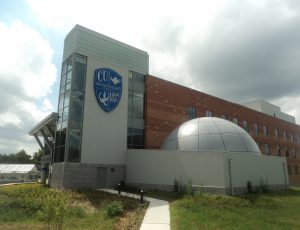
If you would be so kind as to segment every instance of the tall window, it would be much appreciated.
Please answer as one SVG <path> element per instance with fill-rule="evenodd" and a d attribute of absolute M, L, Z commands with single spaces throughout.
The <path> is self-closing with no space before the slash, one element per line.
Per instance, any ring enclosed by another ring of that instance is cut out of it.
<path fill-rule="evenodd" d="M 292 166 L 288 165 L 288 174 L 291 175 L 292 174 L 291 171 L 291 167 Z"/>
<path fill-rule="evenodd" d="M 264 152 L 266 155 L 270 155 L 269 144 L 264 144 Z"/>
<path fill-rule="evenodd" d="M 259 124 L 255 123 L 254 122 L 253 127 L 254 132 L 257 136 L 259 134 L 259 130 L 258 125 Z"/>
<path fill-rule="evenodd" d="M 268 127 L 264 125 L 263 128 L 264 136 L 268 136 Z"/>
<path fill-rule="evenodd" d="M 290 136 L 291 142 L 294 142 L 294 137 L 293 133 L 290 133 Z"/>
<path fill-rule="evenodd" d="M 288 159 L 289 156 L 289 150 L 286 146 L 285 150 L 285 154 Z"/>
<path fill-rule="evenodd" d="M 296 158 L 296 152 L 294 148 L 292 148 L 291 153 L 293 158 Z"/>
<path fill-rule="evenodd" d="M 285 129 L 283 132 L 283 137 L 285 141 L 287 138 L 287 133 Z"/>
<path fill-rule="evenodd" d="M 60 88 L 60 93 L 58 107 L 59 118 L 57 122 L 55 150 L 54 157 L 54 162 L 60 162 L 64 161 L 73 162 L 80 162 L 81 154 L 81 135 L 82 131 L 83 109 L 85 90 L 86 67 L 87 61 L 87 57 L 74 53 L 63 63 L 62 68 Z"/>
<path fill-rule="evenodd" d="M 236 123 L 234 124 L 239 125 L 239 122 L 237 117 L 233 117 L 233 123 Z"/>
<path fill-rule="evenodd" d="M 281 156 L 280 148 L 281 147 L 277 145 L 276 148 L 276 154 L 277 156 Z"/>
<path fill-rule="evenodd" d="M 213 112 L 207 110 L 206 113 L 206 117 L 213 117 Z"/>
<path fill-rule="evenodd" d="M 197 117 L 196 112 L 196 107 L 192 106 L 189 106 L 188 109 L 187 113 L 188 111 L 188 115 L 189 119 L 193 119 Z"/>
<path fill-rule="evenodd" d="M 299 144 L 300 144 L 300 140 L 299 135 L 296 135 L 295 137 L 295 141 Z"/>
<path fill-rule="evenodd" d="M 221 117 L 222 119 L 226 119 L 227 121 L 227 114 L 222 114 Z"/>
<path fill-rule="evenodd" d="M 278 141 L 279 139 L 279 132 L 277 128 L 275 128 L 274 131 L 275 136 Z"/>
<path fill-rule="evenodd" d="M 128 89 L 128 118 L 127 141 L 127 148 L 144 148 L 144 92 L 145 90 L 144 75 L 134 72 L 130 72 L 129 76 Z"/>
<path fill-rule="evenodd" d="M 296 164 L 294 167 L 295 175 L 298 175 L 298 166 Z"/>
<path fill-rule="evenodd" d="M 248 132 L 249 132 L 248 123 L 248 121 L 247 120 L 243 120 L 243 129 Z"/>

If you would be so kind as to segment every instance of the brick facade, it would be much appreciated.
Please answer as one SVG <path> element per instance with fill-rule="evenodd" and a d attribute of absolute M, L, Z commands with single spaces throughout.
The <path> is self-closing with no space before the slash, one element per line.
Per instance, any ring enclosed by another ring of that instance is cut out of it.
<path fill-rule="evenodd" d="M 278 156 L 277 145 L 280 149 L 280 156 L 287 157 L 288 166 L 290 167 L 290 173 L 289 177 L 291 185 L 300 185 L 300 126 L 265 114 L 248 108 L 241 105 L 224 100 L 192 89 L 151 76 L 147 76 L 145 81 L 146 85 L 145 100 L 145 148 L 152 149 L 159 149 L 165 139 L 171 131 L 189 119 L 187 111 L 189 106 L 196 107 L 196 117 L 206 117 L 206 111 L 211 111 L 214 117 L 220 117 L 225 114 L 228 120 L 233 121 L 233 117 L 238 118 L 239 125 L 243 128 L 243 122 L 247 121 L 249 133 L 259 145 L 262 153 L 265 154 L 265 143 L 269 146 L 270 155 Z M 259 132 L 257 135 L 254 130 L 254 123 L 257 123 Z M 269 135 L 265 135 L 263 126 L 267 127 Z M 278 141 L 275 133 L 276 128 L 279 132 L 279 136 Z M 287 138 L 284 140 L 284 130 L 287 134 Z M 293 134 L 293 142 L 291 136 Z"/>

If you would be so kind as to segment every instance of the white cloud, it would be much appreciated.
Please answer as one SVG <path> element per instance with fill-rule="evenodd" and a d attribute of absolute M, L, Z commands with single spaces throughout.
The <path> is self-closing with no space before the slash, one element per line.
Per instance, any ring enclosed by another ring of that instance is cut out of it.
<path fill-rule="evenodd" d="M 290 115 L 294 116 L 296 119 L 296 123 L 299 124 L 300 124 L 300 96 L 296 96 L 292 97 L 291 96 L 287 97 L 284 97 L 273 101 L 271 102 L 281 107 L 281 111 Z"/>
<path fill-rule="evenodd" d="M 6 112 L 1 114 L 0 115 L 0 127 L 3 126 L 7 126 L 5 125 L 11 124 L 16 127 L 19 128 L 21 128 L 23 125 L 23 123 L 19 117 L 15 114 L 11 112 Z"/>
<path fill-rule="evenodd" d="M 299 107 L 292 109 L 282 102 L 288 103 L 287 97 L 296 99 L 300 95 L 294 93 L 297 89 L 297 84 L 299 69 L 299 32 L 300 5 L 298 0 L 247 0 L 243 1 L 237 0 L 184 0 L 157 0 L 149 1 L 131 0 L 125 1 L 119 0 L 101 1 L 87 0 L 83 3 L 78 1 L 64 0 L 26 0 L 42 26 L 49 27 L 61 31 L 66 34 L 75 24 L 79 24 L 147 51 L 150 56 L 150 74 L 221 97 L 237 102 L 250 100 L 251 97 L 264 99 L 272 102 L 276 101 L 287 113 L 291 112 L 299 122 L 300 118 L 300 111 Z"/>
<path fill-rule="evenodd" d="M 0 105 L 0 153 L 6 153 L 15 152 L 23 148 L 29 153 L 37 150 L 38 146 L 33 138 L 29 137 L 27 133 L 34 125 L 49 113 L 53 111 L 53 107 L 47 97 L 51 91 L 51 87 L 56 79 L 56 68 L 52 63 L 52 59 L 53 51 L 48 42 L 36 31 L 20 21 L 14 21 L 10 26 L 0 22 L 0 84 L 1 88 L 0 93 L 1 100 Z M 42 106 L 38 106 L 39 102 L 41 102 Z"/>

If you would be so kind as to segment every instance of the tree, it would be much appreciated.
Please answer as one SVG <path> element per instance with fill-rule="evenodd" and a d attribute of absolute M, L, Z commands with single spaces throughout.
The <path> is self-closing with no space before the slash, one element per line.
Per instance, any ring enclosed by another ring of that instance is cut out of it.
<path fill-rule="evenodd" d="M 37 152 L 34 152 L 34 154 L 32 158 L 32 163 L 37 164 L 41 162 L 41 158 L 43 154 L 43 152 L 40 148 Z"/>
<path fill-rule="evenodd" d="M 21 150 L 15 154 L 15 158 L 17 163 L 21 163 L 25 164 L 26 163 L 31 163 L 31 156 L 27 154 L 25 150 L 23 150 L 25 149 Z"/>
<path fill-rule="evenodd" d="M 14 154 L 13 153 L 9 154 L 0 154 L 0 163 L 8 163 L 25 164 L 32 163 L 31 156 L 27 154 L 25 150 L 23 149 L 18 152 Z"/>

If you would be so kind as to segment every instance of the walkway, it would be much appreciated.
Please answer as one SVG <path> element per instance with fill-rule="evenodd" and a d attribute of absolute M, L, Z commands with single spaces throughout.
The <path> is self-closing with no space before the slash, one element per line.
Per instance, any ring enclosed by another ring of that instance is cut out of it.
<path fill-rule="evenodd" d="M 140 230 L 170 230 L 170 217 L 169 206 L 169 202 L 148 197 L 145 197 L 145 200 L 150 202 L 142 223 Z M 140 196 L 135 194 L 125 193 L 127 192 L 121 192 L 121 196 L 132 197 L 130 198 L 140 199 Z M 118 194 L 118 191 L 110 189 L 98 189 L 98 190 L 107 192 L 115 194 Z"/>

